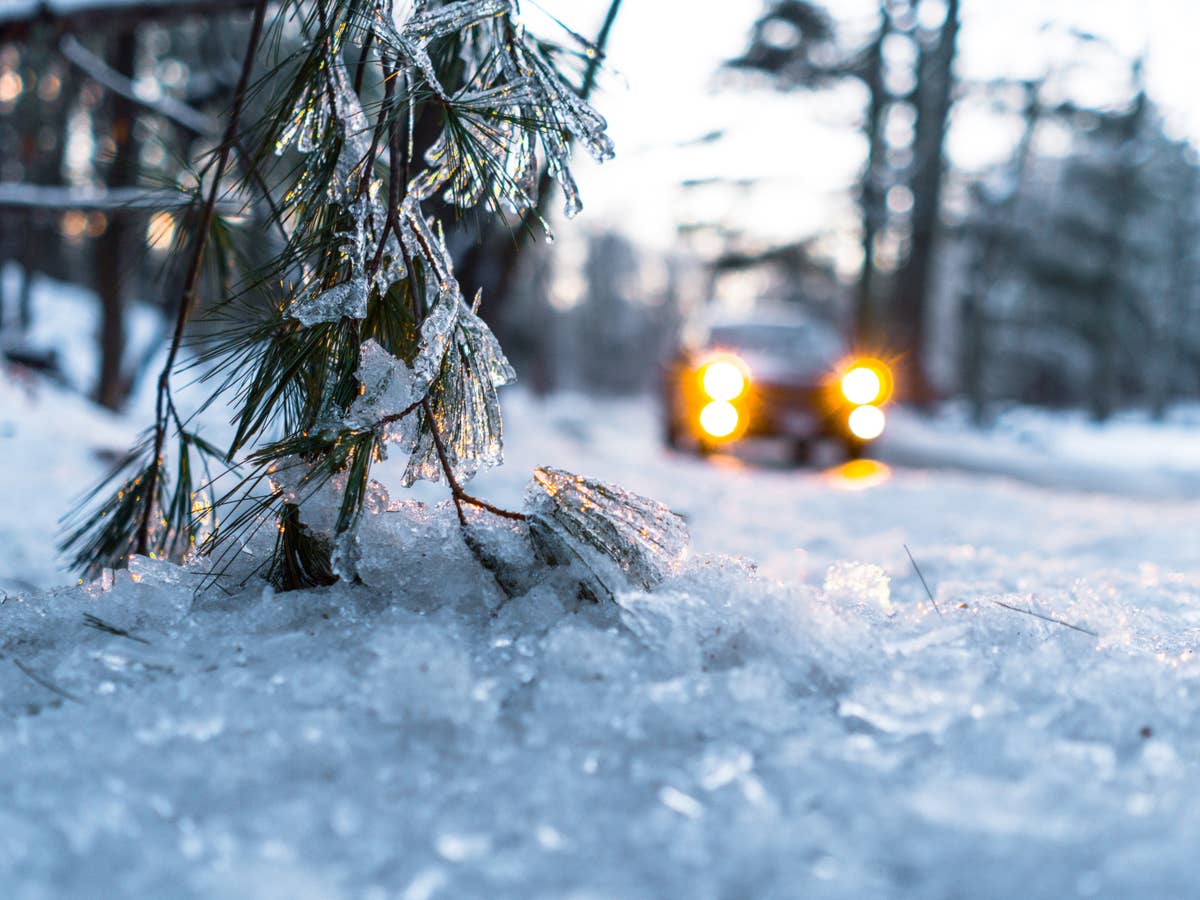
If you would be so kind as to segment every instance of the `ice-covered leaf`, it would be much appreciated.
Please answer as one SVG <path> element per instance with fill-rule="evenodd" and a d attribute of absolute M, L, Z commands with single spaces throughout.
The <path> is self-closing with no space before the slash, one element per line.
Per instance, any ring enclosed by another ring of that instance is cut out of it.
<path fill-rule="evenodd" d="M 644 589 L 650 589 L 676 571 L 686 554 L 690 538 L 683 520 L 659 502 L 627 491 L 617 486 L 554 468 L 537 468 L 526 492 L 526 507 L 531 529 L 560 548 L 567 548 L 612 592 L 618 572 L 631 583 Z"/>

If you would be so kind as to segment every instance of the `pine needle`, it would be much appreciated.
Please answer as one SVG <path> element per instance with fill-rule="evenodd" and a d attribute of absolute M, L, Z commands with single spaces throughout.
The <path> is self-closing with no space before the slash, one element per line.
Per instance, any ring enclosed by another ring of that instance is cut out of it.
<path fill-rule="evenodd" d="M 910 560 L 911 564 L 936 612 L 940 618 L 944 618 L 934 596 L 921 571 L 912 553 L 907 544 L 903 544 L 904 548 Z"/>
<path fill-rule="evenodd" d="M 85 625 L 99 631 L 109 634 L 126 638 L 129 640 L 149 645 L 149 641 L 141 637 L 135 635 L 124 629 L 109 623 L 90 613 L 84 613 L 83 617 Z"/>
<path fill-rule="evenodd" d="M 24 674 L 33 681 L 46 689 L 59 696 L 76 703 L 83 704 L 83 701 L 78 697 L 59 687 L 47 679 L 41 676 L 24 664 L 15 658 L 12 659 L 14 665 Z"/>
<path fill-rule="evenodd" d="M 1031 609 L 1026 609 L 1011 605 L 1002 601 L 996 600 L 992 600 L 995 604 L 1012 611 L 1032 616 L 1088 635 L 1094 637 L 1099 637 L 1098 633 L 1078 625 L 1063 621 L 1037 612 Z"/>

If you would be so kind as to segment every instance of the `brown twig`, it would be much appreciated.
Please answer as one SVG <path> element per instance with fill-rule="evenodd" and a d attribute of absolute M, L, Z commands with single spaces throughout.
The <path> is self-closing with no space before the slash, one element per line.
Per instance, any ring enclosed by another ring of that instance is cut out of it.
<path fill-rule="evenodd" d="M 170 377 L 183 336 L 185 327 L 194 298 L 221 183 L 236 139 L 237 129 L 264 26 L 267 0 L 257 0 L 251 31 L 229 118 L 213 174 L 213 180 L 203 209 L 183 290 L 180 295 L 174 332 L 168 355 L 158 381 L 153 462 L 145 485 L 146 497 L 137 537 L 136 552 L 144 555 L 149 551 L 151 519 L 154 515 L 155 495 L 163 464 L 162 452 L 167 430 L 166 406 L 169 401 Z"/>
<path fill-rule="evenodd" d="M 523 521 L 527 518 L 524 514 L 502 509 L 468 494 L 462 487 L 453 472 L 445 445 L 433 415 L 431 405 L 427 397 L 419 401 L 426 415 L 440 463 L 448 483 L 461 526 L 465 528 L 468 524 L 463 507 L 463 503 L 483 509 L 495 515 L 514 520 Z"/>
<path fill-rule="evenodd" d="M 132 641 L 148 645 L 151 643 L 148 640 L 133 634 L 127 630 L 111 624 L 92 614 L 86 612 L 83 614 L 84 624 L 98 631 L 116 636 L 120 636 Z"/>

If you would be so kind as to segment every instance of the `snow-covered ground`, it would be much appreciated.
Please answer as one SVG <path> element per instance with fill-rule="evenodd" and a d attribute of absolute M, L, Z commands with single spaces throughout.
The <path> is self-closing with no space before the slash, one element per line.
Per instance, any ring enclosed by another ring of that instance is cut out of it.
<path fill-rule="evenodd" d="M 516 391 L 507 398 L 508 465 L 475 481 L 476 493 L 515 507 L 534 465 L 555 464 L 658 497 L 688 519 L 694 552 L 676 575 L 651 592 L 629 590 L 608 606 L 581 608 L 551 580 L 508 602 L 466 549 L 446 507 L 401 505 L 365 525 L 367 586 L 276 594 L 259 583 L 232 594 L 196 593 L 182 570 L 152 562 L 88 586 L 33 590 L 68 578 L 50 556 L 53 519 L 102 467 L 94 448 L 121 449 L 137 429 L 41 382 L 0 375 L 0 576 L 7 591 L 0 615 L 0 896 L 18 898 L 123 896 L 289 898 L 1193 897 L 1200 815 L 1191 799 L 1200 788 L 1200 671 L 1193 655 L 1200 627 L 1200 555 L 1195 498 L 1166 491 L 1093 492 L 1112 470 L 1096 442 L 1155 442 L 1155 426 L 1121 423 L 1119 441 L 1078 422 L 1096 481 L 1051 486 L 976 471 L 880 465 L 804 472 L 731 456 L 707 463 L 661 451 L 651 407 L 560 396 L 544 403 Z M 1050 475 L 1083 464 L 1068 443 L 1036 446 L 1003 427 L 987 442 L 1027 465 L 1040 454 Z M 882 449 L 893 461 L 937 433 L 969 463 L 970 433 L 900 415 L 896 438 Z M 938 601 L 930 605 L 905 553 L 909 545 Z M 1153 479 L 1161 458 L 1123 469 Z M 441 493 L 427 485 L 414 495 L 435 504 Z M 1170 440 L 1197 440 L 1181 423 Z M 1179 459 L 1182 485 L 1196 472 Z"/>

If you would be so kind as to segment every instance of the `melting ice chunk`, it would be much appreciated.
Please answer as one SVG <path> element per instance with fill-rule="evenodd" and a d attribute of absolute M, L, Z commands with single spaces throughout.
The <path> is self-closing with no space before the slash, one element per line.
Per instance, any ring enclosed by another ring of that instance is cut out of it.
<path fill-rule="evenodd" d="M 630 582 L 648 590 L 673 573 L 686 555 L 689 537 L 684 521 L 661 503 L 606 483 L 553 468 L 537 468 L 526 492 L 526 506 L 532 532 L 543 542 L 550 541 L 550 553 L 557 555 L 565 550 L 583 562 L 606 586 L 611 585 L 614 565 Z"/>

